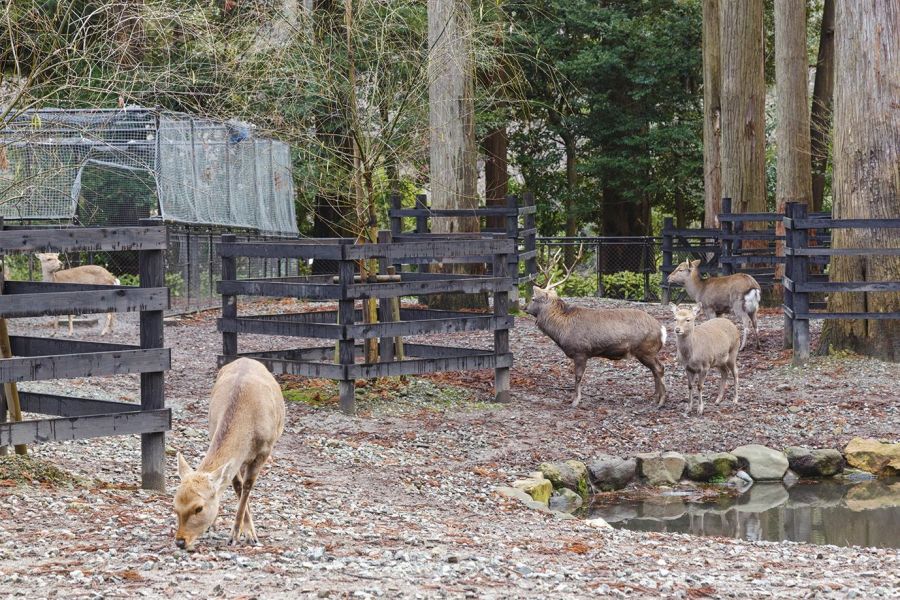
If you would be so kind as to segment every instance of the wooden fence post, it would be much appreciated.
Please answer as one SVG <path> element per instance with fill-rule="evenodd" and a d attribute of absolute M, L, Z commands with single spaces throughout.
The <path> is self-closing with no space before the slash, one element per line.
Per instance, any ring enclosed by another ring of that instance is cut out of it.
<path fill-rule="evenodd" d="M 643 302 L 649 302 L 649 290 L 650 284 L 649 279 L 651 270 L 650 265 L 652 255 L 651 250 L 653 239 L 649 236 L 644 238 L 643 243 L 643 254 L 642 258 L 643 264 Z M 655 264 L 652 270 L 655 271 Z"/>
<path fill-rule="evenodd" d="M 720 220 L 720 228 L 722 233 L 721 246 L 721 253 L 719 262 L 721 275 L 730 275 L 734 274 L 734 266 L 730 261 L 724 259 L 732 257 L 734 240 L 730 238 L 734 231 L 734 223 L 729 220 Z M 732 198 L 726 197 L 722 199 L 721 209 L 723 215 L 730 215 L 732 211 Z"/>
<path fill-rule="evenodd" d="M 783 348 L 788 349 L 792 348 L 793 342 L 793 319 L 792 314 L 794 309 L 793 294 L 785 283 L 789 280 L 793 281 L 793 268 L 794 256 L 786 250 L 795 247 L 794 237 L 795 231 L 793 224 L 795 202 L 787 202 L 785 206 L 784 228 L 785 242 L 785 265 L 782 282 L 783 288 L 784 323 L 783 328 Z"/>
<path fill-rule="evenodd" d="M 384 336 L 380 338 L 379 343 L 380 362 L 392 362 L 395 357 L 395 337 Z M 379 301 L 379 319 L 381 323 L 385 323 L 393 321 L 393 312 L 392 308 L 395 298 L 381 298 Z M 378 244 L 390 244 L 392 239 L 391 232 L 382 230 L 378 232 L 377 240 Z M 391 268 L 388 264 L 387 259 L 381 258 L 379 261 L 379 273 L 385 275 L 389 275 Z"/>
<path fill-rule="evenodd" d="M 347 337 L 348 326 L 354 324 L 355 316 L 354 299 L 347 299 L 349 287 L 354 284 L 355 268 L 355 263 L 343 254 L 339 264 L 338 279 L 341 288 L 340 292 L 341 298 L 338 303 L 338 321 L 342 326 L 341 337 L 338 342 L 338 360 L 343 369 L 342 378 L 339 382 L 339 390 L 340 406 L 343 413 L 350 415 L 355 414 L 355 381 L 348 371 L 355 361 L 355 339 Z"/>
<path fill-rule="evenodd" d="M 416 234 L 424 234 L 429 233 L 428 218 L 426 214 L 423 214 L 416 216 Z M 423 194 L 417 194 L 415 202 L 415 208 L 419 210 L 427 210 L 428 208 L 426 202 L 427 196 Z"/>
<path fill-rule="evenodd" d="M 508 402 L 510 398 L 510 367 L 495 367 L 495 402 Z M 509 332 L 505 327 L 501 329 L 497 327 L 494 331 L 494 352 L 499 361 L 500 356 L 509 353 Z M 505 291 L 494 291 L 493 306 L 495 317 L 504 318 L 508 316 L 509 306 L 509 293 Z M 509 278 L 508 267 L 509 254 L 495 254 L 493 261 L 494 277 Z"/>
<path fill-rule="evenodd" d="M 507 256 L 508 262 L 508 273 L 513 279 L 514 287 L 509 298 L 511 302 L 518 303 L 518 292 L 519 254 L 518 245 L 519 241 L 518 236 L 519 229 L 518 222 L 518 200 L 516 196 L 512 195 L 506 195 L 506 207 L 509 211 L 505 218 L 505 238 L 512 240 L 515 245 L 513 253 Z"/>
<path fill-rule="evenodd" d="M 141 434 L 142 470 L 142 488 L 165 491 L 165 433 L 159 432 Z M 139 268 L 140 288 L 154 288 L 165 287 L 165 250 L 139 250 Z M 164 310 L 154 310 L 140 312 L 140 348 L 145 349 L 164 348 Z M 162 410 L 165 404 L 164 371 L 140 373 L 141 410 Z M 158 225 L 158 222 L 151 220 L 141 220 L 142 225 Z"/>
<path fill-rule="evenodd" d="M 668 277 L 672 270 L 673 264 L 673 237 L 674 221 L 672 217 L 664 217 L 662 233 L 662 252 L 661 279 L 661 303 L 664 307 L 669 304 L 671 298 Z"/>
<path fill-rule="evenodd" d="M 809 296 L 807 291 L 797 289 L 806 284 L 808 277 L 808 256 L 795 254 L 791 255 L 793 262 L 791 270 L 794 288 L 792 292 L 794 319 L 792 328 L 793 338 L 793 364 L 802 365 L 808 362 L 810 349 L 809 344 Z M 804 250 L 809 248 L 808 239 L 808 229 L 798 227 L 792 222 L 793 231 L 794 250 Z M 793 219 L 807 219 L 807 205 L 798 203 L 793 208 Z"/>
<path fill-rule="evenodd" d="M 536 251 L 536 216 L 534 212 L 530 212 L 525 215 L 523 226 L 526 232 L 524 243 L 524 251 L 528 253 Z M 534 281 L 534 277 L 537 273 L 537 255 L 528 257 L 525 262 L 525 273 L 529 279 L 526 285 L 526 300 L 530 301 L 533 295 Z M 523 203 L 525 207 L 530 207 L 534 206 L 534 197 L 532 192 L 525 192 L 523 196 Z"/>
<path fill-rule="evenodd" d="M 221 259 L 221 281 L 232 281 L 237 280 L 236 256 L 223 256 Z M 227 358 L 235 358 L 238 353 L 237 332 L 223 332 L 223 355 Z M 235 319 L 237 316 L 237 296 L 222 294 L 222 315 L 223 319 Z M 238 240 L 234 234 L 222 234 L 220 244 L 229 244 L 234 243 Z"/>

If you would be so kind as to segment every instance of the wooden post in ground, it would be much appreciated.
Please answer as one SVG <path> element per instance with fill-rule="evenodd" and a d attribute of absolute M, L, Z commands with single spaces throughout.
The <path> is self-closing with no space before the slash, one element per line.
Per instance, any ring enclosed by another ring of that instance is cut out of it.
<path fill-rule="evenodd" d="M 141 434 L 142 470 L 142 488 L 165 491 L 165 433 L 159 432 Z M 164 250 L 139 250 L 139 267 L 140 287 L 145 288 L 165 287 L 165 267 Z M 140 311 L 140 345 L 141 349 L 160 348 L 164 346 L 164 310 Z M 164 408 L 164 371 L 141 373 L 141 410 L 158 410 Z M 150 225 L 159 224 L 151 220 L 143 220 L 141 224 Z"/>
<path fill-rule="evenodd" d="M 518 201 L 515 195 L 506 195 L 506 208 L 510 211 L 505 218 L 505 236 L 516 244 L 516 248 L 512 255 L 508 256 L 508 263 L 509 273 L 512 277 L 514 282 L 518 284 L 518 245 L 519 241 L 518 236 Z M 513 289 L 510 296 L 510 301 L 517 304 L 519 295 L 517 284 Z"/>
<path fill-rule="evenodd" d="M 720 269 L 720 275 L 730 275 L 734 274 L 734 265 L 729 260 L 722 260 L 733 255 L 734 240 L 730 238 L 734 231 L 734 223 L 730 220 L 720 220 L 720 226 L 722 233 L 722 238 L 720 242 L 721 250 L 721 254 L 719 263 Z M 732 211 L 732 199 L 727 197 L 722 199 L 721 209 L 723 215 L 729 215 Z"/>
<path fill-rule="evenodd" d="M 674 221 L 672 217 L 664 217 L 662 233 L 662 255 L 661 278 L 661 304 L 665 306 L 669 305 L 671 297 L 670 287 L 668 281 L 668 275 L 671 273 L 673 265 L 673 238 L 672 231 L 674 228 Z"/>
<path fill-rule="evenodd" d="M 395 338 L 386 336 L 379 339 L 379 358 L 380 362 L 393 362 L 395 354 Z M 393 320 L 393 313 L 392 306 L 394 298 L 382 298 L 379 302 L 379 320 L 383 323 L 389 322 Z M 379 274 L 390 277 L 393 266 L 389 266 L 387 259 L 383 258 L 379 260 Z M 390 244 L 392 239 L 392 234 L 388 231 L 379 231 L 377 240 L 379 244 Z"/>
<path fill-rule="evenodd" d="M 529 253 L 536 251 L 536 216 L 533 212 L 529 212 L 525 215 L 523 227 L 526 232 L 524 240 L 524 252 Z M 533 295 L 534 281 L 534 277 L 537 272 L 537 260 L 536 256 L 531 256 L 525 260 L 525 274 L 529 278 L 525 288 L 526 296 L 526 300 L 530 301 Z M 530 192 L 523 193 L 523 207 L 534 207 L 534 195 Z"/>
<path fill-rule="evenodd" d="M 804 255 L 797 255 L 795 251 L 808 249 L 808 229 L 796 228 L 793 234 L 794 252 L 791 256 L 793 262 L 791 271 L 794 287 L 792 294 L 794 316 L 793 327 L 793 365 L 803 365 L 808 362 L 810 350 L 809 345 L 809 296 L 807 291 L 798 289 L 806 284 L 808 277 L 808 257 Z M 798 203 L 793 206 L 793 220 L 807 219 L 807 205 Z M 796 227 L 794 221 L 791 226 Z"/>
<path fill-rule="evenodd" d="M 795 231 L 793 224 L 795 202 L 787 202 L 785 206 L 784 230 L 785 240 L 785 265 L 782 284 L 789 280 L 793 280 L 793 262 L 795 257 L 787 252 L 787 249 L 795 247 L 794 237 Z M 788 349 L 792 348 L 793 342 L 793 318 L 791 313 L 794 309 L 793 298 L 793 294 L 790 290 L 788 285 L 783 285 L 783 305 L 785 309 L 783 317 L 784 322 L 783 329 L 783 348 Z"/>
<path fill-rule="evenodd" d="M 344 371 L 343 376 L 339 383 L 339 396 L 341 410 L 346 414 L 355 414 L 355 381 L 348 371 L 355 361 L 355 339 L 346 337 L 346 333 L 342 333 L 342 337 L 338 342 L 338 359 Z M 346 298 L 348 294 L 347 288 L 353 284 L 355 272 L 354 261 L 343 258 L 339 263 L 339 283 L 341 287 L 341 298 L 338 303 L 338 323 L 345 326 L 342 331 L 346 332 L 346 326 L 352 325 L 354 321 L 354 300 Z"/>
<path fill-rule="evenodd" d="M 495 402 L 508 402 L 510 398 L 510 367 L 495 367 Z M 494 333 L 494 353 L 497 358 L 509 352 L 509 332 L 504 325 L 502 329 L 498 326 Z M 495 317 L 507 317 L 509 310 L 509 293 L 505 291 L 494 291 L 493 308 Z M 509 255 L 505 254 L 496 254 L 493 260 L 493 269 L 494 277 L 502 278 L 509 277 L 508 268 Z"/>
<path fill-rule="evenodd" d="M 221 281 L 232 281 L 237 279 L 236 256 L 221 256 Z M 238 351 L 237 332 L 223 332 L 223 355 L 226 357 L 236 358 Z M 222 315 L 223 319 L 235 319 L 237 316 L 237 296 L 222 294 Z M 223 234 L 221 237 L 221 244 L 230 244 L 234 243 L 238 240 L 234 234 Z"/>
<path fill-rule="evenodd" d="M 4 404 L 3 409 L 0 413 L 0 420 L 5 421 L 8 409 L 11 422 L 22 422 L 21 406 L 16 382 L 6 382 L 3 384 Z M 0 356 L 5 359 L 13 357 L 7 327 L 7 322 L 5 318 L 0 318 Z M 5 263 L 5 256 L 0 255 L 0 294 L 2 294 L 5 281 L 4 271 Z M 27 447 L 24 443 L 14 446 L 16 455 L 27 455 Z M 4 227 L 3 218 L 0 216 L 0 232 Z M 2 451 L 6 454 L 6 447 L 2 446 Z"/>

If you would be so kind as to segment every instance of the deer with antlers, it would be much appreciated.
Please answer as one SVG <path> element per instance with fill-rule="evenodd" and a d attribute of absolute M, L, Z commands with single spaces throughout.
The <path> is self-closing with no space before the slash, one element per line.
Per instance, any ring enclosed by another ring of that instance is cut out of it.
<path fill-rule="evenodd" d="M 664 367 L 657 355 L 665 343 L 667 335 L 665 327 L 644 311 L 633 309 L 590 309 L 570 305 L 563 301 L 554 290 L 570 278 L 583 251 L 580 247 L 578 254 L 571 266 L 565 267 L 565 275 L 561 280 L 552 283 L 552 273 L 559 261 L 559 251 L 553 256 L 547 269 L 541 269 L 547 280 L 543 288 L 535 286 L 533 297 L 525 309 L 527 313 L 535 317 L 538 328 L 552 339 L 568 358 L 574 360 L 575 380 L 575 395 L 572 406 L 577 407 L 581 399 L 582 380 L 588 359 L 596 357 L 618 360 L 634 357 L 652 372 L 655 383 L 655 398 L 658 408 L 663 405 L 666 395 L 666 389 L 663 381 Z"/>

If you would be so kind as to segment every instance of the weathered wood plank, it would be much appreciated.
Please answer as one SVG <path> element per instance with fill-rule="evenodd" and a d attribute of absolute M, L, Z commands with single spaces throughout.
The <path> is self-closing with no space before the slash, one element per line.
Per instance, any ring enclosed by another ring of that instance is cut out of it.
<path fill-rule="evenodd" d="M 157 250 L 166 248 L 166 228 L 159 226 L 143 227 L 81 228 L 38 230 L 12 230 L 0 231 L 0 253 L 27 252 L 111 251 L 136 250 Z"/>
<path fill-rule="evenodd" d="M 900 319 L 900 312 L 889 312 L 885 313 L 871 312 L 848 313 L 826 312 L 797 312 L 793 318 L 803 320 L 826 319 L 859 320 L 896 320 Z"/>
<path fill-rule="evenodd" d="M 341 292 L 341 284 L 309 284 L 240 280 L 224 280 L 218 282 L 218 292 L 223 295 L 230 296 L 241 295 L 256 296 L 304 298 L 322 300 L 339 300 Z"/>
<path fill-rule="evenodd" d="M 792 291 L 807 292 L 887 292 L 900 291 L 900 282 L 808 282 L 803 284 L 794 285 Z"/>
<path fill-rule="evenodd" d="M 491 316 L 484 316 L 470 315 L 466 317 L 456 317 L 445 319 L 436 319 L 408 320 L 397 322 L 384 322 L 368 324 L 358 324 L 347 327 L 347 336 L 353 338 L 403 337 L 433 333 L 448 333 L 512 328 L 514 324 L 514 318 L 498 318 Z"/>
<path fill-rule="evenodd" d="M 428 344 L 407 344 L 407 355 L 414 358 L 436 358 L 461 357 L 478 354 L 492 354 L 492 349 L 471 348 L 467 348 L 448 346 L 440 346 Z"/>
<path fill-rule="evenodd" d="M 518 210 L 504 207 L 488 207 L 486 208 L 464 209 L 393 209 L 389 210 L 389 216 L 396 217 L 470 217 L 518 215 Z"/>
<path fill-rule="evenodd" d="M 345 336 L 344 327 L 333 323 L 306 323 L 286 320 L 258 319 L 244 317 L 236 318 L 221 318 L 217 320 L 218 331 L 225 333 L 235 333 L 302 337 L 337 340 Z"/>
<path fill-rule="evenodd" d="M 311 240 L 307 242 L 290 241 L 268 242 L 224 242 L 219 245 L 218 252 L 220 257 L 251 257 L 342 260 L 343 244 L 329 244 Z"/>
<path fill-rule="evenodd" d="M 130 312 L 150 310 L 164 310 L 169 308 L 169 291 L 167 287 L 151 288 L 130 288 L 120 287 L 112 290 L 47 292 L 38 294 L 10 294 L 0 295 L 0 317 L 13 318 L 23 317 L 118 312 Z"/>
<path fill-rule="evenodd" d="M 244 353 L 239 356 L 252 358 L 262 363 L 275 375 L 284 374 L 308 377 L 312 378 L 345 379 L 345 366 L 320 362 L 305 362 L 285 359 L 268 356 L 264 353 Z M 220 366 L 235 359 L 236 357 L 219 356 L 219 362 Z M 333 353 L 333 347 L 329 350 Z"/>
<path fill-rule="evenodd" d="M 900 228 L 900 219 L 844 219 L 822 218 L 805 218 L 803 219 L 795 219 L 792 223 L 793 227 L 799 229 L 815 229 L 826 228 L 830 229 L 845 228 Z"/>
<path fill-rule="evenodd" d="M 29 357 L 55 355 L 67 355 L 102 352 L 112 352 L 139 349 L 140 346 L 116 343 L 88 341 L 64 338 L 25 336 L 10 336 L 13 354 L 18 357 Z"/>
<path fill-rule="evenodd" d="M 496 277 L 483 277 L 476 276 L 459 279 L 447 279 L 420 281 L 409 281 L 398 283 L 368 284 L 357 284 L 348 286 L 347 291 L 348 298 L 355 299 L 394 297 L 444 293 L 474 293 L 493 292 L 498 290 L 507 291 L 512 290 L 513 284 L 510 278 Z"/>
<path fill-rule="evenodd" d="M 142 488 L 165 491 L 165 434 L 160 432 L 144 432 L 141 437 L 142 475 Z M 166 360 L 164 365 L 158 363 L 159 368 L 140 368 L 141 407 L 142 411 L 163 410 L 165 404 L 164 371 L 170 369 L 170 359 L 169 350 L 165 348 Z M 164 347 L 164 312 L 160 309 L 151 309 L 140 312 L 140 328 L 139 335 L 141 352 L 157 353 Z M 161 250 L 142 250 L 139 254 L 139 275 L 142 288 L 159 288 L 165 286 L 165 253 Z"/>
<path fill-rule="evenodd" d="M 406 258 L 462 258 L 474 256 L 501 254 L 513 254 L 515 250 L 515 241 L 507 239 L 495 239 L 493 240 L 469 240 L 462 244 L 452 240 L 393 244 L 369 244 L 348 246 L 344 248 L 346 253 L 346 258 L 354 260 L 373 258 L 383 258 L 391 260 L 400 260 Z"/>
<path fill-rule="evenodd" d="M 900 256 L 900 248 L 785 248 L 785 254 L 789 255 L 814 257 L 815 256 Z"/>
<path fill-rule="evenodd" d="M 0 381 L 10 382 L 33 381 L 112 375 L 132 373 L 158 372 L 168 370 L 171 364 L 170 350 L 165 348 L 146 349 L 90 353 L 78 355 L 49 355 L 6 359 L 0 360 Z"/>
<path fill-rule="evenodd" d="M 351 379 L 368 379 L 380 377 L 421 374 L 450 371 L 456 371 L 501 368 L 512 366 L 512 355 L 477 354 L 473 354 L 464 356 L 436 358 L 408 359 L 401 361 L 367 364 L 357 364 L 349 366 L 348 374 Z"/>
<path fill-rule="evenodd" d="M 108 415 L 89 415 L 25 421 L 16 423 L 0 423 L 0 445 L 29 444 L 77 440 L 118 435 L 161 433 L 171 429 L 171 411 L 167 409 L 146 411 L 124 412 Z"/>
<path fill-rule="evenodd" d="M 139 411 L 140 404 L 104 400 L 74 397 L 36 392 L 19 391 L 23 411 L 47 415 L 68 417 L 109 414 Z"/>
<path fill-rule="evenodd" d="M 104 285 L 69 283 L 58 283 L 38 281 L 5 281 L 3 291 L 4 294 L 41 294 L 50 292 L 54 293 L 61 292 L 96 291 L 110 291 L 122 289 L 137 289 L 129 286 Z"/>

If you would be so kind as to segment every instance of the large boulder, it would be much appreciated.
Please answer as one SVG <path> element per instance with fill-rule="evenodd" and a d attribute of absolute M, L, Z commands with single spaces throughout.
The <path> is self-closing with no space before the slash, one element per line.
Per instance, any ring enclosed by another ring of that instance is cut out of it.
<path fill-rule="evenodd" d="M 660 452 L 637 454 L 637 460 L 641 474 L 645 477 L 651 485 L 671 485 L 677 483 L 681 478 L 684 471 L 686 462 L 684 457 L 679 452 Z"/>
<path fill-rule="evenodd" d="M 553 492 L 549 502 L 549 508 L 552 510 L 567 513 L 571 513 L 577 510 L 583 505 L 583 498 L 575 492 L 567 488 L 562 488 Z"/>
<path fill-rule="evenodd" d="M 810 449 L 799 447 L 787 447 L 785 453 L 791 470 L 801 477 L 812 478 L 832 477 L 843 470 L 844 459 L 839 451 L 832 449 Z"/>
<path fill-rule="evenodd" d="M 544 477 L 551 482 L 554 489 L 566 488 L 578 493 L 582 498 L 586 499 L 590 493 L 590 488 L 588 470 L 586 466 L 583 462 L 575 460 L 569 460 L 564 462 L 548 463 L 543 463 L 538 467 Z"/>
<path fill-rule="evenodd" d="M 623 488 L 634 479 L 637 467 L 637 461 L 633 458 L 624 459 L 608 455 L 599 455 L 586 464 L 594 487 L 602 491 L 611 491 Z"/>
<path fill-rule="evenodd" d="M 782 452 L 757 444 L 751 444 L 735 448 L 731 453 L 747 465 L 746 469 L 751 477 L 756 481 L 781 480 L 789 467 L 788 459 Z"/>
<path fill-rule="evenodd" d="M 737 457 L 729 453 L 710 453 L 706 454 L 689 454 L 684 457 L 686 462 L 684 476 L 694 481 L 706 482 L 715 479 L 722 481 L 727 480 L 738 467 L 739 462 Z"/>
<path fill-rule="evenodd" d="M 849 442 L 844 451 L 847 463 L 854 467 L 877 475 L 881 477 L 887 477 L 900 475 L 900 444 L 894 443 L 887 443 L 872 439 L 855 438 Z"/>
<path fill-rule="evenodd" d="M 512 487 L 529 495 L 533 500 L 541 503 L 547 505 L 553 491 L 553 486 L 551 482 L 546 479 L 528 478 L 513 482 Z"/>

